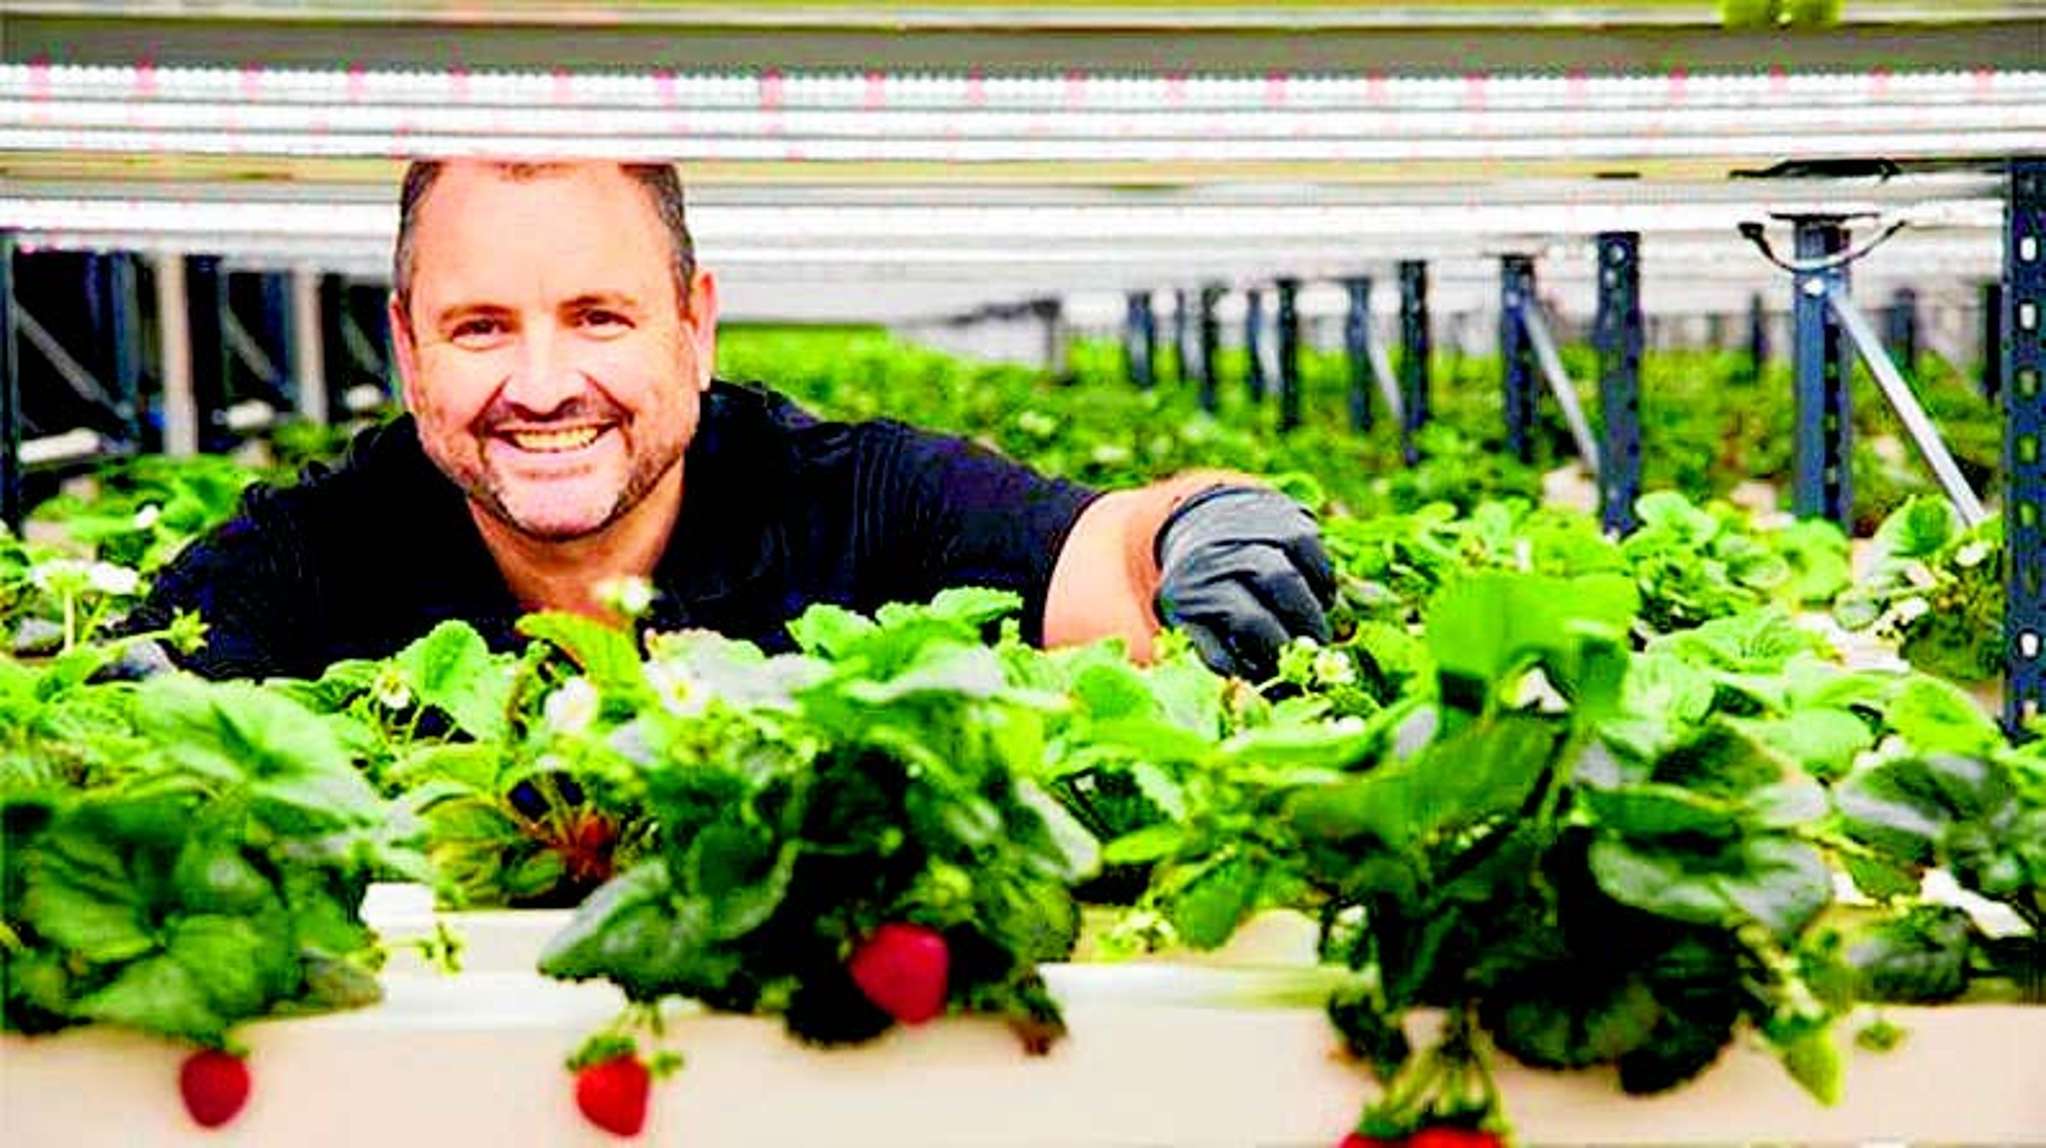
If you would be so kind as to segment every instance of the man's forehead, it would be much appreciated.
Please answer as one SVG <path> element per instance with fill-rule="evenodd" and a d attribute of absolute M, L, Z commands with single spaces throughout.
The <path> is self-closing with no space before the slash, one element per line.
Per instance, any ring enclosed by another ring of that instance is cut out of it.
<path fill-rule="evenodd" d="M 573 293 L 626 289 L 642 279 L 667 278 L 666 242 L 660 218 L 644 189 L 613 162 L 450 161 L 418 207 L 415 265 L 419 289 L 435 295 L 446 289 L 462 294 L 515 286 L 504 275 L 529 271 L 543 276 L 551 287 Z"/>

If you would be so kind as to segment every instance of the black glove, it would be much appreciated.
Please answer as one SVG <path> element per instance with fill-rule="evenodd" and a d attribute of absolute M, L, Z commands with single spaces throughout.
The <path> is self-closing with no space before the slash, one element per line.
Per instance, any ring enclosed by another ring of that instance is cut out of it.
<path fill-rule="evenodd" d="M 1334 602 L 1334 575 L 1312 514 L 1278 491 L 1249 486 L 1218 486 L 1193 495 L 1166 519 L 1153 546 L 1162 576 L 1156 604 L 1161 621 L 1186 631 L 1204 662 L 1218 672 L 1260 681 L 1275 672 L 1279 650 L 1291 637 L 1310 636 L 1326 642 L 1330 634 L 1324 610 Z"/>

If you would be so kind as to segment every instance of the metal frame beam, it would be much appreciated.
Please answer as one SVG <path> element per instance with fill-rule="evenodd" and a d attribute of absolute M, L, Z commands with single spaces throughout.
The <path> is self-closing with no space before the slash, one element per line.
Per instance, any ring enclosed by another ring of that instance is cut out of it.
<path fill-rule="evenodd" d="M 1245 346 L 1247 362 L 1246 377 L 1246 388 L 1252 404 L 1262 404 L 1268 390 L 1268 378 L 1265 359 L 1264 314 L 1263 292 L 1256 287 L 1246 291 L 1245 332 Z"/>
<path fill-rule="evenodd" d="M 1344 343 L 1348 368 L 1348 408 L 1351 429 L 1360 432 L 1370 431 L 1375 421 L 1371 395 L 1373 367 L 1370 356 L 1372 317 L 1370 303 L 1373 283 L 1369 277 L 1354 277 L 1343 281 L 1348 298 L 1344 329 Z"/>
<path fill-rule="evenodd" d="M 1156 385 L 1156 325 L 1149 291 L 1130 292 L 1126 297 L 1126 314 L 1123 336 L 1124 365 L 1126 378 L 1140 388 L 1148 390 Z"/>
<path fill-rule="evenodd" d="M 1501 284 L 1499 334 L 1507 450 L 1523 464 L 1534 462 L 1533 424 L 1535 417 L 1535 363 L 1526 328 L 1525 314 L 1535 291 L 1533 258 L 1527 255 L 1513 254 L 1501 256 Z"/>
<path fill-rule="evenodd" d="M 1292 278 L 1283 278 L 1276 281 L 1277 309 L 1276 313 L 1279 393 L 1279 429 L 1283 432 L 1293 431 L 1301 424 L 1303 415 L 1303 394 L 1301 352 L 1301 333 L 1298 303 L 1300 280 Z"/>
<path fill-rule="evenodd" d="M 1223 286 L 1211 284 L 1201 287 L 1199 294 L 1198 340 L 1199 344 L 1199 382 L 1200 404 L 1211 415 L 1219 408 L 1219 373 L 1217 364 L 1221 338 L 1217 307 L 1226 292 Z"/>
<path fill-rule="evenodd" d="M 1848 234 L 1840 216 L 1803 216 L 1795 219 L 1795 250 L 1801 267 L 1815 267 L 1795 273 L 1793 310 L 1795 337 L 1795 467 L 1793 507 L 1799 517 L 1823 517 L 1848 527 L 1852 508 L 1851 461 L 1851 424 L 1848 390 L 1853 360 L 1828 299 L 1847 290 L 1846 265 L 1829 260 L 1847 250 Z"/>
<path fill-rule="evenodd" d="M 11 231 L 0 230 L 0 522 L 18 536 L 25 513 L 22 479 L 20 397 L 14 321 L 13 290 L 14 235 Z"/>
<path fill-rule="evenodd" d="M 1612 534 L 1629 534 L 1638 524 L 1635 511 L 1641 488 L 1641 438 L 1639 408 L 1639 376 L 1644 334 L 1640 301 L 1639 233 L 1610 232 L 1599 235 L 1599 297 L 1593 337 L 1599 359 L 1602 424 L 1599 479 L 1602 527 Z M 1750 323 L 1759 312 L 1760 296 L 1755 297 Z"/>
<path fill-rule="evenodd" d="M 1402 352 L 1400 362 L 1401 396 L 1401 436 L 1403 457 L 1409 466 L 1419 461 L 1415 435 L 1430 417 L 1430 364 L 1432 343 L 1428 307 L 1428 277 L 1426 261 L 1409 260 L 1400 262 Z"/>
<path fill-rule="evenodd" d="M 2001 349 L 2005 385 L 2004 494 L 2005 532 L 2004 552 L 2006 671 L 2003 718 L 2008 732 L 2018 737 L 2046 703 L 2046 662 L 2041 656 L 2046 636 L 2046 445 L 2046 330 L 2046 176 L 2046 159 L 2013 159 L 2009 170 Z"/>

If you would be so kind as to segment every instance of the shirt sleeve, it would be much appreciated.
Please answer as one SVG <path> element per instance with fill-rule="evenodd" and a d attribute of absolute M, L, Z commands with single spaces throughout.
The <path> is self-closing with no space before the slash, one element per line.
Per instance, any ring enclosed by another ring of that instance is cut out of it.
<path fill-rule="evenodd" d="M 1027 642 L 1040 646 L 1046 600 L 1056 560 L 1081 512 L 1101 492 L 1067 480 L 1051 478 L 966 440 L 919 431 L 896 422 L 867 423 L 855 516 L 866 566 L 883 573 L 881 581 L 869 580 L 867 596 L 874 604 L 889 600 L 924 600 L 949 587 L 979 586 L 1014 591 L 1024 599 L 1020 633 Z"/>
<path fill-rule="evenodd" d="M 211 678 L 261 678 L 318 674 L 323 667 L 308 664 L 316 647 L 311 622 L 316 612 L 316 587 L 311 567 L 304 557 L 304 543 L 289 511 L 293 493 L 259 486 L 246 495 L 237 516 L 191 544 L 154 577 L 150 594 L 119 628 L 125 633 L 149 632 L 167 626 L 177 612 L 196 612 L 207 626 L 205 646 L 191 654 L 171 653 L 180 667 Z"/>

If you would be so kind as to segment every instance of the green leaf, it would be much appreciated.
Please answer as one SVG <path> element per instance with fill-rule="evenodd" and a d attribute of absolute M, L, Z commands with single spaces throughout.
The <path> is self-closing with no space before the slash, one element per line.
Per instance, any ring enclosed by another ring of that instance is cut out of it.
<path fill-rule="evenodd" d="M 710 949 L 712 918 L 703 902 L 681 898 L 671 883 L 666 865 L 648 861 L 609 881 L 583 903 L 563 931 L 550 940 L 540 956 L 539 970 L 548 976 L 572 981 L 604 976 L 617 984 L 630 1000 L 648 1002 L 673 993 L 686 995 L 719 987 L 742 966 L 739 954 Z"/>
<path fill-rule="evenodd" d="M 129 963 L 111 983 L 77 1002 L 77 1014 L 91 1019 L 209 1045 L 219 1044 L 227 1023 L 214 1009 L 198 978 L 170 956 L 158 955 Z"/>
<path fill-rule="evenodd" d="M 1781 938 L 1794 937 L 1826 906 L 1832 893 L 1831 873 L 1820 854 L 1809 845 L 1779 836 L 1754 837 L 1715 848 L 1680 848 L 1667 843 L 1638 843 L 1608 836 L 1595 840 L 1590 853 L 1591 868 L 1600 888 L 1616 900 L 1651 913 L 1695 924 L 1734 928 L 1749 920 L 1760 922 Z"/>
<path fill-rule="evenodd" d="M 201 914 L 179 919 L 172 929 L 167 955 L 192 976 L 220 1016 L 231 1020 L 261 1014 L 273 993 L 280 991 L 277 974 L 280 955 L 290 952 L 279 945 L 281 938 L 266 936 L 249 920 L 212 914 Z"/>
<path fill-rule="evenodd" d="M 1518 811 L 1549 768 L 1558 740 L 1558 727 L 1549 720 L 1529 715 L 1501 714 L 1471 724 L 1407 760 L 1384 765 L 1351 781 L 1302 790 L 1289 798 L 1285 812 L 1297 829 L 1310 837 L 1339 841 L 1369 834 L 1398 850 L 1443 831 Z"/>
<path fill-rule="evenodd" d="M 1828 779 L 1844 776 L 1850 770 L 1857 755 L 1875 745 L 1875 733 L 1856 715 L 1843 709 L 1809 708 L 1799 710 L 1781 718 L 1733 721 L 1736 726 L 1765 745 L 1795 762 L 1814 777 Z"/>
<path fill-rule="evenodd" d="M 1858 768 L 1834 788 L 1834 801 L 1849 835 L 1915 867 L 1934 863 L 1939 844 L 1953 823 L 1975 820 L 2009 799 L 2008 779 L 1989 762 L 1974 758 L 1942 754 L 1928 757 L 1892 758 Z"/>
<path fill-rule="evenodd" d="M 206 683 L 180 675 L 165 675 L 143 682 L 136 695 L 136 727 L 173 766 L 226 786 L 247 785 L 268 818 L 293 831 L 324 826 L 374 823 L 382 818 L 381 803 L 334 736 L 333 728 L 297 702 L 245 682 Z"/>
<path fill-rule="evenodd" d="M 1536 1067 L 1573 1069 L 1612 1062 L 1647 1043 L 1663 1013 L 1653 994 L 1639 980 L 1628 978 L 1616 984 L 1596 982 L 1574 986 L 1568 969 L 1558 969 L 1551 988 L 1512 992 L 1503 1002 L 1489 998 L 1485 1001 L 1485 1023 L 1501 1048 L 1523 1062 Z"/>
<path fill-rule="evenodd" d="M 1888 516 L 1879 527 L 1874 537 L 1878 561 L 1898 559 L 1923 559 L 1932 557 L 1958 533 L 1960 524 L 1957 514 L 1942 496 L 1919 496 L 1909 500 Z"/>
<path fill-rule="evenodd" d="M 873 621 L 845 608 L 827 603 L 818 603 L 810 606 L 798 617 L 787 624 L 787 629 L 799 649 L 805 653 L 841 661 L 863 639 L 879 629 Z"/>
<path fill-rule="evenodd" d="M 419 701 L 445 712 L 463 732 L 480 741 L 501 741 L 508 733 L 507 707 L 512 687 L 511 673 L 490 652 L 480 633 L 466 623 L 447 620 L 400 652 L 394 660 Z"/>
<path fill-rule="evenodd" d="M 1240 853 L 1231 852 L 1221 856 L 1185 878 L 1165 902 L 1166 916 L 1181 939 L 1194 949 L 1214 949 L 1226 942 L 1241 922 L 1256 906 L 1267 876 L 1266 866 Z"/>
<path fill-rule="evenodd" d="M 1893 700 L 1886 715 L 1888 723 L 1910 745 L 1921 752 L 1987 756 L 2004 743 L 2000 731 L 1968 693 L 1944 681 L 1924 675 L 1912 675 Z"/>
<path fill-rule="evenodd" d="M 1973 929 L 1967 913 L 1958 907 L 1939 905 L 1919 905 L 1900 917 L 1881 920 L 1849 936 L 1845 954 L 1857 977 L 1857 995 L 1866 1000 L 1895 1003 L 1937 1003 L 1957 998 L 1967 988 Z"/>
<path fill-rule="evenodd" d="M 1531 661 L 1540 661 L 1570 677 L 1579 664 L 1579 649 L 1588 639 L 1603 638 L 1606 648 L 1623 638 L 1640 605 L 1630 578 L 1612 574 L 1589 575 L 1573 579 L 1480 571 L 1451 584 L 1428 603 L 1424 624 L 1427 645 L 1440 673 L 1491 687 Z"/>
<path fill-rule="evenodd" d="M 1647 783 L 1609 790 L 1583 789 L 1576 795 L 1600 828 L 1627 838 L 1653 838 L 1697 835 L 1724 842 L 1740 837 L 1744 827 L 1741 807 L 1735 803 L 1669 784 Z"/>
<path fill-rule="evenodd" d="M 1186 830 L 1179 825 L 1167 822 L 1150 825 L 1116 838 L 1103 846 L 1102 857 L 1104 862 L 1115 865 L 1148 863 L 1170 857 L 1176 853 L 1186 840 Z"/>
<path fill-rule="evenodd" d="M 709 917 L 708 934 L 717 941 L 741 937 L 768 922 L 788 894 L 801 844 L 792 840 L 778 844 L 764 833 L 729 823 L 707 825 L 691 841 L 684 860 L 684 889 L 707 906 Z"/>
<path fill-rule="evenodd" d="M 1160 708 L 1145 679 L 1136 669 L 1126 664 L 1108 664 L 1098 663 L 1084 668 L 1075 679 L 1071 689 L 1073 697 L 1096 719 L 1144 719 L 1158 717 Z"/>
<path fill-rule="evenodd" d="M 613 705 L 629 708 L 650 702 L 656 697 L 634 638 L 625 631 L 579 615 L 553 611 L 524 616 L 517 624 L 519 634 L 547 642 L 559 649 L 579 667 L 609 707 Z"/>
<path fill-rule="evenodd" d="M 153 951 L 159 942 L 144 920 L 143 894 L 130 877 L 124 861 L 111 843 L 90 841 L 71 834 L 61 844 L 50 840 L 41 851 L 30 857 L 21 909 L 22 919 L 40 935 L 90 963 L 109 965 Z"/>
<path fill-rule="evenodd" d="M 540 848 L 527 855 L 503 874 L 501 881 L 504 894 L 515 902 L 539 897 L 553 890 L 565 878 L 567 866 L 562 854 L 551 848 Z"/>
<path fill-rule="evenodd" d="M 280 904 L 277 894 L 269 880 L 244 856 L 239 846 L 230 841 L 194 836 L 180 853 L 173 875 L 173 884 L 184 907 L 189 910 L 202 913 L 245 914 Z"/>
<path fill-rule="evenodd" d="M 1837 1105 L 1841 1100 L 1844 1082 L 1844 1066 L 1840 1053 L 1829 1028 L 1821 1028 L 1804 1033 L 1779 1050 L 1790 1075 L 1812 1096 L 1827 1106 Z"/>

